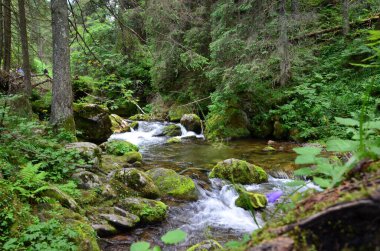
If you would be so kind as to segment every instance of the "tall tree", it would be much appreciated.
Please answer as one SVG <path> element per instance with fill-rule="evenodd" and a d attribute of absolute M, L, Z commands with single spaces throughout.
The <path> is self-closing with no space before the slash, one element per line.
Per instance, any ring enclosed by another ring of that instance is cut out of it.
<path fill-rule="evenodd" d="M 4 58 L 3 69 L 8 72 L 9 72 L 11 65 L 11 41 L 12 37 L 11 30 L 11 0 L 4 0 L 3 8 L 4 18 Z"/>
<path fill-rule="evenodd" d="M 3 57 L 3 44 L 4 46 L 3 42 L 4 40 L 3 27 L 4 27 L 3 24 L 4 19 L 3 16 L 3 0 L 0 0 L 0 68 L 2 63 Z"/>
<path fill-rule="evenodd" d="M 279 43 L 278 47 L 280 58 L 280 85 L 282 86 L 286 85 L 286 84 L 290 78 L 290 70 L 291 64 L 290 66 L 289 50 L 289 46 L 288 31 L 286 13 L 286 0 L 280 0 L 279 17 L 279 24 L 280 28 Z"/>
<path fill-rule="evenodd" d="M 31 96 L 32 92 L 31 79 L 31 71 L 29 57 L 28 42 L 27 27 L 27 23 L 25 11 L 25 0 L 18 0 L 19 16 L 19 23 L 20 35 L 22 50 L 23 61 L 24 81 L 24 86 L 25 92 L 27 96 Z"/>
<path fill-rule="evenodd" d="M 73 96 L 70 78 L 70 63 L 69 32 L 68 9 L 67 0 L 52 0 L 51 3 L 52 25 L 53 43 L 53 85 L 52 98 L 51 119 L 51 123 L 56 127 L 64 128 L 70 131 L 75 131 L 75 124 L 73 114 Z"/>
<path fill-rule="evenodd" d="M 342 7 L 343 25 L 343 33 L 346 37 L 349 33 L 350 29 L 349 12 L 349 0 L 342 0 Z"/>

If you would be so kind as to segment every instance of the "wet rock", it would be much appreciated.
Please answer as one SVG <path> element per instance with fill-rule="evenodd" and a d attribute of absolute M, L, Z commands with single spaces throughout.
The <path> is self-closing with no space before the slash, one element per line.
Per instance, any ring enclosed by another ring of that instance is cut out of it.
<path fill-rule="evenodd" d="M 249 249 L 246 250 L 248 251 L 290 251 L 294 250 L 294 244 L 295 246 L 294 240 L 288 237 L 277 237 L 277 238 L 267 241 L 264 242 L 256 246 Z"/>
<path fill-rule="evenodd" d="M 258 193 L 246 192 L 242 192 L 239 196 L 235 202 L 236 207 L 240 207 L 246 210 L 257 209 L 262 209 L 266 207 L 268 202 L 266 196 Z"/>
<path fill-rule="evenodd" d="M 188 109 L 185 107 L 184 106 L 180 107 L 176 107 L 172 106 L 169 111 L 168 115 L 169 121 L 174 122 L 180 122 L 180 120 L 184 114 L 188 113 Z"/>
<path fill-rule="evenodd" d="M 121 229 L 129 228 L 133 228 L 140 220 L 138 216 L 125 212 L 123 216 L 116 214 L 100 214 L 100 217 L 105 220 L 110 224 L 117 228 L 123 228 Z"/>
<path fill-rule="evenodd" d="M 223 248 L 217 241 L 213 240 L 206 240 L 194 245 L 188 249 L 186 250 L 189 251 L 211 251 L 222 250 Z"/>
<path fill-rule="evenodd" d="M 111 121 L 109 117 L 109 110 L 105 107 L 95 104 L 74 104 L 74 117 L 75 121 L 76 129 L 81 132 L 80 137 L 86 140 L 97 143 L 106 141 L 110 137 L 112 133 L 111 129 L 112 125 Z"/>
<path fill-rule="evenodd" d="M 181 138 L 177 137 L 171 137 L 173 138 L 169 138 L 166 142 L 168 144 L 172 144 L 181 143 L 182 142 Z"/>
<path fill-rule="evenodd" d="M 70 196 L 62 191 L 57 187 L 53 185 L 50 185 L 50 186 L 41 192 L 41 196 L 48 197 L 52 198 L 58 201 L 61 205 L 70 209 L 74 211 L 75 212 L 79 212 L 80 208 L 76 201 Z"/>
<path fill-rule="evenodd" d="M 139 148 L 135 145 L 127 141 L 121 140 L 111 140 L 111 141 L 103 143 L 101 146 L 108 154 L 119 156 L 125 155 L 130 152 L 138 152 Z"/>
<path fill-rule="evenodd" d="M 271 146 L 267 146 L 263 148 L 262 151 L 267 152 L 274 152 L 277 150 L 273 147 Z"/>
<path fill-rule="evenodd" d="M 119 116 L 115 114 L 112 114 L 109 116 L 111 121 L 112 126 L 111 129 L 113 132 L 114 133 L 118 133 L 129 132 L 130 130 L 130 126 L 124 119 Z"/>
<path fill-rule="evenodd" d="M 118 206 L 122 208 L 131 213 L 140 217 L 141 222 L 146 223 L 152 223 L 164 221 L 166 218 L 168 206 L 162 202 L 143 198 L 127 198 L 118 202 Z"/>
<path fill-rule="evenodd" d="M 130 124 L 130 128 L 135 129 L 133 130 L 137 130 L 139 126 L 139 125 L 138 121 L 132 121 Z"/>
<path fill-rule="evenodd" d="M 181 136 L 182 132 L 181 131 L 181 127 L 177 125 L 173 124 L 172 125 L 166 126 L 163 130 L 163 135 L 171 137 L 180 136 Z"/>
<path fill-rule="evenodd" d="M 155 198 L 159 197 L 159 191 L 157 187 L 151 178 L 146 174 L 145 173 L 134 168 L 125 168 L 123 169 L 114 173 L 114 178 L 115 178 L 122 182 L 128 187 L 140 193 L 142 197 L 151 198 Z"/>
<path fill-rule="evenodd" d="M 234 183 L 247 184 L 256 184 L 263 183 L 268 181 L 268 176 L 266 172 L 260 167 L 247 162 L 242 160 L 234 159 L 227 159 L 216 164 L 209 175 L 210 178 L 218 178 L 228 180 Z"/>
<path fill-rule="evenodd" d="M 128 163 L 129 157 L 125 156 L 106 155 L 102 155 L 102 159 L 101 168 L 102 171 L 108 174 L 109 173 L 112 171 L 117 170 L 121 170 L 119 169 L 130 167 L 130 165 L 132 164 Z"/>
<path fill-rule="evenodd" d="M 177 174 L 175 171 L 169 169 L 161 168 L 156 168 L 150 170 L 146 172 L 153 181 L 158 188 L 162 196 L 169 196 L 177 199 L 186 200 L 195 200 L 199 197 L 194 183 L 192 179 L 188 177 Z"/>
<path fill-rule="evenodd" d="M 107 237 L 112 236 L 117 234 L 118 232 L 116 228 L 109 224 L 105 221 L 104 223 L 100 224 L 92 224 L 92 227 L 96 232 L 99 237 Z"/>
<path fill-rule="evenodd" d="M 66 150 L 67 149 L 73 149 L 77 150 L 84 159 L 91 162 L 91 164 L 92 162 L 94 167 L 99 167 L 100 162 L 101 158 L 101 149 L 96 144 L 88 142 L 74 142 L 76 143 L 72 143 L 65 145 Z"/>
<path fill-rule="evenodd" d="M 78 187 L 82 189 L 88 189 L 97 188 L 102 186 L 102 183 L 99 177 L 95 174 L 91 172 L 85 171 L 79 171 L 81 172 L 74 173 L 72 176 L 73 179 L 77 181 Z"/>
<path fill-rule="evenodd" d="M 180 121 L 180 122 L 188 131 L 192 131 L 198 134 L 202 133 L 202 123 L 200 117 L 195 114 L 186 114 L 184 115 L 183 115 Z"/>

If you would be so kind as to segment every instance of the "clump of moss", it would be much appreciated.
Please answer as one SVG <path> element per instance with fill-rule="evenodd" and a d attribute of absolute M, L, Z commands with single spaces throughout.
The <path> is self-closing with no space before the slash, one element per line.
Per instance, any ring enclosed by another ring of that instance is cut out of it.
<path fill-rule="evenodd" d="M 126 155 L 131 152 L 138 152 L 139 148 L 135 145 L 129 142 L 120 140 L 113 140 L 111 141 L 106 143 L 105 145 L 105 149 L 108 154 L 110 154 L 118 156 Z"/>
<path fill-rule="evenodd" d="M 218 178 L 228 180 L 234 183 L 247 184 L 252 184 L 254 183 L 257 184 L 269 181 L 268 180 L 268 176 L 266 172 L 260 167 L 247 162 L 242 160 L 234 159 L 227 159 L 216 164 L 212 170 L 209 176 L 211 178 Z"/>
<path fill-rule="evenodd" d="M 166 136 L 174 137 L 175 136 L 180 136 L 182 134 L 181 129 L 181 127 L 177 125 L 173 124 L 172 125 L 166 126 L 163 130 L 163 134 Z"/>
<path fill-rule="evenodd" d="M 181 138 L 177 137 L 173 137 L 169 139 L 166 141 L 166 143 L 171 144 L 181 143 L 182 142 Z"/>
<path fill-rule="evenodd" d="M 151 115 L 149 114 L 137 114 L 135 115 L 134 115 L 129 118 L 130 120 L 139 121 L 151 121 L 152 119 Z"/>
<path fill-rule="evenodd" d="M 241 194 L 235 202 L 235 205 L 244 209 L 249 210 L 253 208 L 254 209 L 261 209 L 265 208 L 268 202 L 266 196 L 262 194 L 249 192 L 243 192 L 245 193 Z"/>
<path fill-rule="evenodd" d="M 168 206 L 162 202 L 143 198 L 127 198 L 119 202 L 119 206 L 126 209 L 127 211 L 140 217 L 142 223 L 149 223 L 160 222 L 166 219 L 167 212 Z"/>

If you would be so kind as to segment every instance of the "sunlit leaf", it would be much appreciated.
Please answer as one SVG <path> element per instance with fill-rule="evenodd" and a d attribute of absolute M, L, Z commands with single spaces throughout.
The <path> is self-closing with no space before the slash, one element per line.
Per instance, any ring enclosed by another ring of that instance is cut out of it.
<path fill-rule="evenodd" d="M 335 117 L 336 122 L 342 125 L 349 126 L 359 126 L 359 121 L 349 118 L 345 118 Z"/>
<path fill-rule="evenodd" d="M 291 181 L 286 183 L 285 182 L 286 186 L 293 187 L 297 187 L 305 185 L 305 181 L 299 180 L 295 180 Z"/>
<path fill-rule="evenodd" d="M 364 128 L 369 129 L 376 129 L 380 130 L 380 121 L 368 121 L 370 122 L 366 122 L 364 125 Z"/>
<path fill-rule="evenodd" d="M 293 148 L 293 152 L 294 150 L 297 154 L 304 155 L 316 155 L 321 154 L 319 153 L 323 150 L 321 148 L 317 147 L 301 147 L 297 148 Z"/>
<path fill-rule="evenodd" d="M 131 245 L 130 251 L 148 251 L 150 247 L 150 243 L 146 242 L 136 242 Z"/>
<path fill-rule="evenodd" d="M 313 170 L 310 168 L 303 168 L 299 169 L 295 171 L 294 170 L 294 175 L 299 176 L 309 176 L 313 174 Z"/>
<path fill-rule="evenodd" d="M 165 235 L 164 234 L 161 238 L 162 241 L 166 244 L 177 244 L 184 241 L 186 239 L 187 235 L 187 233 L 179 229 L 178 229 L 167 232 Z"/>
<path fill-rule="evenodd" d="M 322 188 L 328 188 L 331 184 L 331 180 L 318 177 L 314 177 L 313 180 L 313 182 Z"/>
<path fill-rule="evenodd" d="M 297 156 L 297 157 L 295 161 L 296 164 L 312 164 L 316 163 L 316 157 L 313 155 L 301 155 Z"/>
<path fill-rule="evenodd" d="M 327 141 L 326 146 L 327 144 L 327 151 L 346 152 L 353 151 L 357 150 L 359 146 L 359 141 L 347 140 L 335 139 L 337 140 L 331 140 Z"/>

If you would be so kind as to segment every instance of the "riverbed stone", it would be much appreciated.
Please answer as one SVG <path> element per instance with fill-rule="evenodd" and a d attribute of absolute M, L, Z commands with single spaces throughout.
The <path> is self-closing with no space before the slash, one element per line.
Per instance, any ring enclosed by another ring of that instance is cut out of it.
<path fill-rule="evenodd" d="M 159 196 L 159 191 L 157 187 L 151 178 L 145 173 L 135 168 L 124 168 L 120 170 L 115 172 L 114 177 L 125 184 L 125 185 L 134 190 L 140 193 L 142 197 L 149 198 L 158 198 Z"/>
<path fill-rule="evenodd" d="M 113 132 L 114 133 L 118 133 L 129 132 L 130 130 L 130 126 L 123 118 L 118 115 L 114 114 L 112 114 L 109 116 L 111 121 L 112 126 L 111 129 Z"/>
<path fill-rule="evenodd" d="M 210 178 L 218 178 L 228 180 L 234 183 L 247 184 L 258 184 L 263 183 L 268 181 L 268 174 L 260 167 L 247 162 L 246 161 L 232 158 L 233 159 L 228 159 L 217 163 L 214 167 L 209 175 Z"/>
<path fill-rule="evenodd" d="M 188 249 L 185 251 L 211 251 L 222 250 L 223 248 L 219 243 L 214 240 L 206 240 L 192 246 Z"/>
<path fill-rule="evenodd" d="M 247 210 L 256 209 L 261 209 L 265 208 L 268 202 L 266 196 L 262 194 L 250 192 L 242 192 L 236 200 L 235 203 L 236 206 Z"/>
<path fill-rule="evenodd" d="M 181 136 L 182 132 L 181 131 L 181 127 L 177 125 L 174 124 L 166 126 L 163 130 L 163 134 L 166 136 L 173 137 L 177 136 Z"/>
<path fill-rule="evenodd" d="M 84 159 L 91 162 L 94 167 L 99 167 L 101 158 L 101 149 L 96 144 L 89 142 L 75 142 L 65 145 L 66 150 L 67 149 L 73 149 L 77 150 Z"/>
<path fill-rule="evenodd" d="M 105 222 L 94 224 L 92 224 L 92 227 L 96 232 L 99 237 L 109 237 L 117 234 L 118 232 L 118 230 L 113 226 L 106 221 L 103 221 Z"/>
<path fill-rule="evenodd" d="M 108 154 L 119 156 L 121 156 L 125 155 L 130 152 L 138 152 L 139 148 L 135 145 L 127 141 L 123 140 L 112 140 L 102 144 L 102 146 Z"/>
<path fill-rule="evenodd" d="M 171 137 L 173 138 L 169 138 L 166 142 L 168 144 L 172 144 L 181 143 L 182 141 L 180 137 Z"/>
<path fill-rule="evenodd" d="M 90 189 L 97 188 L 102 186 L 102 183 L 98 175 L 95 174 L 91 172 L 82 170 L 84 171 L 75 172 L 72 176 L 73 180 L 75 180 L 76 181 L 79 188 L 84 189 Z"/>
<path fill-rule="evenodd" d="M 177 174 L 175 171 L 169 169 L 161 168 L 156 168 L 150 170 L 146 172 L 150 178 L 151 178 L 158 188 L 162 196 L 169 196 L 177 199 L 184 200 L 195 200 L 199 197 L 193 180 L 189 177 Z"/>
<path fill-rule="evenodd" d="M 144 198 L 127 198 L 117 202 L 118 206 L 135 215 L 139 216 L 142 223 L 152 223 L 161 222 L 166 219 L 168 206 L 162 202 Z"/>
<path fill-rule="evenodd" d="M 100 214 L 100 217 L 105 220 L 110 224 L 117 228 L 133 228 L 140 220 L 141 219 L 137 216 L 133 214 L 127 212 L 126 211 L 122 217 L 122 215 L 114 214 Z"/>
<path fill-rule="evenodd" d="M 180 122 L 188 131 L 192 131 L 198 134 L 202 133 L 202 122 L 200 118 L 195 114 L 184 114 L 181 119 Z"/>
<path fill-rule="evenodd" d="M 111 129 L 112 125 L 111 121 L 109 117 L 109 110 L 105 107 L 100 105 L 94 104 L 74 104 L 74 113 L 75 125 L 77 130 L 81 132 L 80 137 L 91 142 L 99 143 L 106 141 L 110 137 L 112 133 Z"/>
<path fill-rule="evenodd" d="M 119 169 L 130 167 L 131 164 L 128 162 L 129 158 L 128 156 L 119 156 L 111 155 L 105 154 L 107 155 L 102 155 L 102 158 L 101 169 L 103 172 L 108 174 L 109 173 L 112 171 L 117 170 L 121 170 Z"/>

